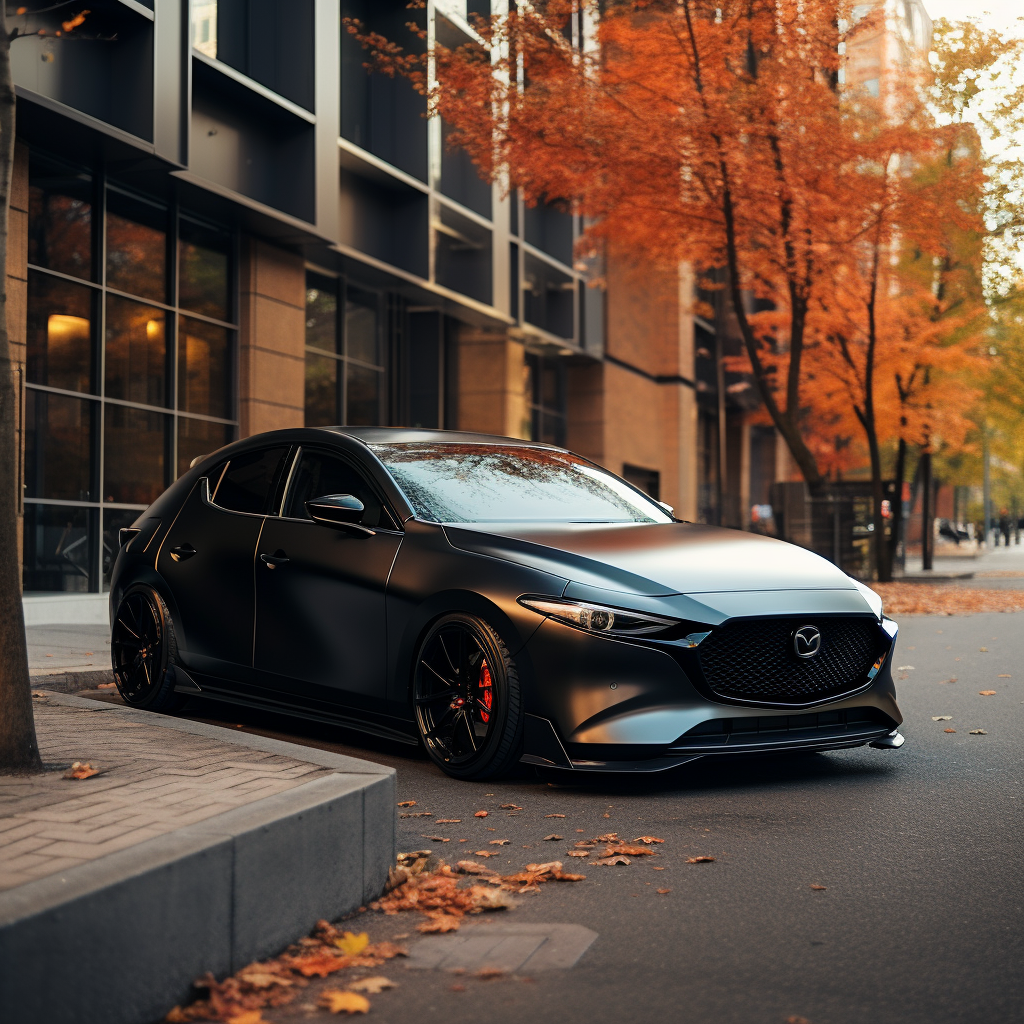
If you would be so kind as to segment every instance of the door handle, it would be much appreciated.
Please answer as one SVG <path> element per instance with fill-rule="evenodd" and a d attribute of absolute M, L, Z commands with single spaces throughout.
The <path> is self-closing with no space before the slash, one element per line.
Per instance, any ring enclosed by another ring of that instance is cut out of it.
<path fill-rule="evenodd" d="M 265 563 L 268 569 L 274 569 L 276 566 L 284 564 L 291 560 L 287 557 L 276 555 L 269 555 L 264 553 L 260 555 L 261 560 Z"/>
<path fill-rule="evenodd" d="M 170 553 L 172 559 L 176 562 L 180 562 L 186 560 L 196 554 L 197 550 L 190 544 L 186 543 L 172 548 Z"/>

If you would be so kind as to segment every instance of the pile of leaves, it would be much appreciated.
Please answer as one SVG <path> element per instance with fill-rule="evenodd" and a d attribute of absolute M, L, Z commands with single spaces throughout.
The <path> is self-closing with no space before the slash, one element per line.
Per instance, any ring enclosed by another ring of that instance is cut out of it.
<path fill-rule="evenodd" d="M 185 1007 L 175 1006 L 165 1018 L 166 1024 L 184 1024 L 195 1021 L 220 1021 L 229 1024 L 264 1024 L 261 1009 L 280 1007 L 291 1003 L 314 977 L 326 977 L 347 968 L 374 968 L 397 956 L 408 955 L 404 948 L 392 942 L 370 943 L 368 934 L 340 930 L 322 919 L 310 934 L 272 960 L 251 964 L 219 982 L 209 973 L 194 984 L 204 996 Z M 361 991 L 375 992 L 394 985 L 385 978 L 372 977 L 350 982 L 344 990 L 332 989 L 321 993 L 321 1004 L 335 1012 L 366 1012 L 371 1006 Z"/>
<path fill-rule="evenodd" d="M 417 927 L 422 933 L 447 932 L 459 929 L 465 916 L 515 907 L 511 894 L 538 891 L 541 883 L 552 881 L 581 881 L 586 876 L 562 872 L 562 861 L 528 865 L 522 871 L 506 876 L 475 861 L 462 860 L 453 868 L 427 850 L 399 855 L 397 866 L 391 871 L 385 896 L 371 904 L 371 908 L 391 915 L 411 911 L 422 913 L 428 919 Z M 461 885 L 468 877 L 480 879 L 483 884 Z"/>
<path fill-rule="evenodd" d="M 1024 591 L 968 588 L 954 585 L 907 583 L 872 584 L 873 588 L 882 598 L 886 613 L 894 617 L 902 615 L 966 615 L 984 612 L 1016 612 L 1024 610 Z"/>

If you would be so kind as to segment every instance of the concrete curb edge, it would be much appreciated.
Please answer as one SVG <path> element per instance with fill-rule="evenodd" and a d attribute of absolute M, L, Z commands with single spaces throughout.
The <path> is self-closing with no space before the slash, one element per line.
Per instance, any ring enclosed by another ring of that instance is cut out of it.
<path fill-rule="evenodd" d="M 0 1000 L 8 1024 L 78 1024 L 85 1020 L 103 1020 L 107 1024 L 142 1024 L 162 1017 L 171 1006 L 188 998 L 192 981 L 208 970 L 220 976 L 276 951 L 308 932 L 318 918 L 337 919 L 381 893 L 396 852 L 396 772 L 388 767 L 295 744 L 48 691 L 54 702 L 209 737 L 335 769 L 335 773 L 44 879 L 0 893 Z"/>

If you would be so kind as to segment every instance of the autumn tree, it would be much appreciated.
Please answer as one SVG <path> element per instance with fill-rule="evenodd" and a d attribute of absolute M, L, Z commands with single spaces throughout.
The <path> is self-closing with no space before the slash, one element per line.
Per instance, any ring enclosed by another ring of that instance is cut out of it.
<path fill-rule="evenodd" d="M 924 227 L 951 223 L 964 232 L 977 217 L 975 165 L 955 164 L 942 183 L 930 182 L 923 168 L 935 166 L 947 141 L 924 99 L 924 83 L 910 82 L 900 103 L 871 103 L 840 86 L 843 46 L 869 22 L 855 24 L 844 0 L 645 0 L 597 5 L 586 0 L 553 0 L 521 6 L 476 23 L 481 42 L 449 49 L 437 43 L 422 57 L 351 22 L 380 72 L 408 76 L 451 128 L 451 142 L 466 147 L 483 176 L 522 190 L 529 202 L 558 199 L 568 202 L 592 224 L 580 248 L 607 249 L 639 263 L 690 264 L 705 278 L 721 275 L 744 345 L 745 354 L 767 412 L 815 496 L 827 491 L 831 447 L 862 431 L 872 472 L 876 536 L 882 537 L 883 444 L 910 428 L 925 388 L 940 380 L 927 364 L 898 356 L 940 349 L 949 337 L 936 331 L 933 284 L 894 274 L 905 253 L 921 264 L 940 257 L 945 243 Z M 593 46 L 574 46 L 567 28 L 580 11 L 594 16 Z M 880 541 L 874 559 L 884 579 L 892 562 Z"/>

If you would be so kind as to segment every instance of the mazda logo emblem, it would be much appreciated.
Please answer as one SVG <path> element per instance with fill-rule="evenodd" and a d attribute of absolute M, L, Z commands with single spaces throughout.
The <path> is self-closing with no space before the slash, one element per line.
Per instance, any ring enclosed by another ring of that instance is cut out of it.
<path fill-rule="evenodd" d="M 812 658 L 818 654 L 821 644 L 821 635 L 817 627 L 808 625 L 798 628 L 793 635 L 793 648 L 797 657 L 806 659 Z"/>

